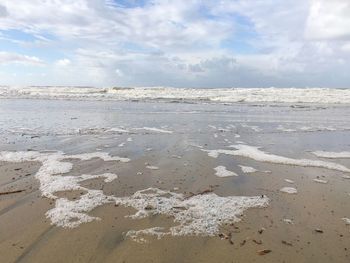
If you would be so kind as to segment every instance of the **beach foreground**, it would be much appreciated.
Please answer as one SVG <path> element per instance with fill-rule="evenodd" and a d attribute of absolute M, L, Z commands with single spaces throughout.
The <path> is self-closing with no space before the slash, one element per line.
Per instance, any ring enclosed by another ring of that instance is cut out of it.
<path fill-rule="evenodd" d="M 70 101 L 62 100 L 2 99 L 0 106 L 0 262 L 331 262 L 350 262 L 350 108 L 346 105 L 327 105 L 300 103 L 243 103 L 223 104 L 167 102 Z"/>

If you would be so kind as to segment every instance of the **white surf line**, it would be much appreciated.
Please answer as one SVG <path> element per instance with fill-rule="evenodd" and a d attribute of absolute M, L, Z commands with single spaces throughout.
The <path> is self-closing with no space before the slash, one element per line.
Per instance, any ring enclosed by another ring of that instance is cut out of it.
<path fill-rule="evenodd" d="M 52 224 L 63 227 L 70 228 L 76 227 L 83 223 L 94 221 L 100 219 L 89 215 L 86 213 L 103 204 L 113 202 L 114 199 L 105 195 L 102 190 L 95 190 L 82 187 L 79 183 L 88 179 L 105 178 L 104 182 L 110 182 L 117 178 L 117 174 L 107 173 L 96 175 L 88 175 L 84 174 L 76 176 L 60 176 L 72 170 L 73 164 L 67 161 L 67 159 L 78 159 L 84 161 L 95 158 L 99 158 L 105 161 L 113 161 L 126 162 L 130 161 L 128 158 L 112 157 L 108 153 L 100 152 L 70 155 L 66 155 L 62 152 L 46 153 L 42 153 L 34 151 L 22 152 L 9 152 L 5 151 L 0 153 L 0 161 L 13 162 L 26 162 L 24 161 L 39 162 L 42 164 L 35 176 L 40 182 L 40 190 L 42 196 L 55 200 L 55 207 L 46 212 L 46 216 L 50 219 Z M 78 200 L 69 200 L 63 197 L 56 196 L 56 193 L 62 191 L 72 191 L 77 190 L 84 192 Z"/>
<path fill-rule="evenodd" d="M 350 153 L 349 151 L 335 152 L 319 151 L 315 151 L 311 153 L 318 157 L 325 158 L 335 159 L 338 158 L 350 158 Z"/>
<path fill-rule="evenodd" d="M 189 145 L 189 146 L 201 149 L 205 148 L 204 147 L 200 145 L 193 143 L 187 145 Z"/>
<path fill-rule="evenodd" d="M 291 194 L 297 194 L 297 192 L 298 192 L 296 188 L 292 187 L 284 187 L 280 189 L 281 192 Z"/>
<path fill-rule="evenodd" d="M 167 235 L 180 236 L 192 235 L 209 236 L 213 236 L 219 233 L 220 226 L 229 223 L 240 222 L 242 213 L 249 208 L 261 208 L 266 207 L 269 203 L 269 199 L 265 196 L 256 196 L 252 197 L 238 196 L 233 196 L 221 197 L 213 193 L 198 195 L 187 198 L 182 194 L 162 190 L 155 188 L 147 189 L 135 192 L 132 196 L 126 197 L 116 198 L 116 204 L 122 205 L 135 208 L 137 211 L 134 215 L 128 216 L 134 219 L 139 219 L 160 214 L 173 217 L 176 225 L 169 228 L 168 232 L 161 232 L 163 228 L 151 228 L 143 230 L 143 234 L 149 234 L 159 236 Z M 134 236 L 138 233 L 131 231 L 129 235 Z M 153 232 L 156 230 L 157 234 Z"/>
<path fill-rule="evenodd" d="M 235 173 L 235 172 L 227 170 L 225 166 L 218 166 L 213 169 L 217 172 L 214 174 L 219 177 L 226 177 L 237 176 L 239 175 Z"/>
<path fill-rule="evenodd" d="M 172 134 L 173 132 L 173 131 L 162 129 L 157 128 L 153 127 L 143 127 L 141 128 L 133 128 L 133 130 L 143 130 L 155 132 L 159 133 L 163 133 Z"/>
<path fill-rule="evenodd" d="M 313 181 L 319 183 L 326 184 L 329 182 L 327 180 L 317 179 L 313 179 Z"/>
<path fill-rule="evenodd" d="M 276 129 L 280 131 L 287 132 L 295 132 L 298 130 L 294 129 L 288 128 L 283 127 L 285 126 L 279 125 Z"/>
<path fill-rule="evenodd" d="M 122 128 L 115 127 L 111 128 L 105 131 L 108 132 L 112 132 L 123 133 L 127 133 L 131 132 L 129 130 Z"/>
<path fill-rule="evenodd" d="M 243 123 L 242 122 L 241 127 L 245 128 L 249 128 L 256 132 L 259 132 L 263 130 L 260 128 L 260 127 L 252 125 L 248 125 L 248 124 Z"/>
<path fill-rule="evenodd" d="M 258 170 L 252 167 L 240 165 L 239 166 L 241 169 L 243 173 L 253 173 L 258 172 Z"/>
<path fill-rule="evenodd" d="M 201 150 L 207 152 L 209 157 L 217 158 L 220 154 L 224 154 L 228 155 L 246 157 L 258 161 L 272 163 L 277 164 L 292 165 L 304 167 L 316 167 L 339 171 L 341 172 L 350 173 L 350 169 L 340 164 L 329 162 L 316 160 L 302 159 L 295 159 L 281 156 L 267 153 L 263 151 L 259 150 L 259 147 L 252 146 L 239 144 L 228 146 L 238 150 L 228 150 L 224 149 L 212 150 L 207 150 L 203 149 Z"/>

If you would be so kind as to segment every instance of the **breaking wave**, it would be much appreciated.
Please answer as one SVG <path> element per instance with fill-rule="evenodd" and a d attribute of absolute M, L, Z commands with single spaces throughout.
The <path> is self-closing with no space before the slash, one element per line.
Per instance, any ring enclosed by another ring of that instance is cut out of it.
<path fill-rule="evenodd" d="M 129 101 L 157 101 L 178 102 L 201 103 L 236 103 L 240 102 L 253 103 L 308 103 L 331 104 L 350 104 L 350 89 L 312 88 L 228 88 L 213 89 L 193 88 L 148 87 L 120 88 L 115 87 L 109 88 L 84 87 L 40 86 L 30 86 L 26 87 L 10 86 L 0 86 L 0 98 L 18 98 L 41 99 L 57 99 L 80 100 L 106 100 Z"/>

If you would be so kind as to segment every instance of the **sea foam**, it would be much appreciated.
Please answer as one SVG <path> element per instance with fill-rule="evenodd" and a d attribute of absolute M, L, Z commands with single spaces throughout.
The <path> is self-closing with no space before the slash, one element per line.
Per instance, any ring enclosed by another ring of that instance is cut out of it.
<path fill-rule="evenodd" d="M 235 172 L 227 170 L 225 166 L 218 166 L 213 169 L 216 171 L 215 175 L 219 177 L 225 177 L 238 176 Z"/>
<path fill-rule="evenodd" d="M 160 227 L 155 227 L 138 231 L 130 230 L 127 235 L 135 240 L 141 235 L 154 235 L 158 237 L 165 235 L 195 235 L 212 236 L 218 234 L 221 225 L 240 221 L 240 217 L 246 209 L 267 207 L 269 200 L 266 196 L 255 196 L 251 197 L 239 196 L 232 196 L 222 197 L 213 193 L 201 194 L 187 197 L 182 194 L 153 188 L 144 189 L 136 192 L 132 196 L 118 197 L 105 195 L 101 190 L 88 189 L 79 184 L 85 180 L 101 178 L 107 183 L 119 178 L 116 174 L 108 173 L 93 175 L 86 174 L 71 176 L 65 174 L 71 171 L 73 165 L 66 160 L 72 159 L 87 160 L 94 158 L 100 158 L 106 161 L 128 162 L 130 159 L 113 156 L 103 152 L 69 155 L 59 152 L 42 153 L 34 151 L 26 152 L 0 152 L 0 161 L 13 162 L 24 162 L 29 161 L 38 162 L 42 164 L 35 176 L 39 180 L 42 196 L 55 200 L 55 206 L 45 213 L 53 225 L 68 228 L 75 228 L 81 224 L 101 219 L 87 214 L 92 210 L 104 204 L 113 203 L 135 208 L 136 213 L 127 217 L 137 219 L 159 214 L 173 218 L 175 225 L 166 230 Z M 79 199 L 71 200 L 56 194 L 60 192 L 73 190 L 81 191 Z"/>
<path fill-rule="evenodd" d="M 219 103 L 224 103 L 228 102 L 232 103 L 241 102 L 258 103 L 256 102 L 267 103 L 316 103 L 325 104 L 329 103 L 336 104 L 350 104 L 350 89 L 316 88 L 230 88 L 212 89 L 190 88 L 152 87 L 118 88 L 71 87 L 56 87 L 52 86 L 44 87 L 36 87 L 0 86 L 0 98 L 27 98 L 64 99 L 87 100 L 125 100 L 174 101 L 188 101 L 200 103 L 206 102 Z"/>
<path fill-rule="evenodd" d="M 311 152 L 318 157 L 325 158 L 350 158 L 350 152 L 348 151 L 336 152 L 318 151 Z"/>
<path fill-rule="evenodd" d="M 122 205 L 132 207 L 136 209 L 136 214 L 129 216 L 134 219 L 138 219 L 160 214 L 172 217 L 177 225 L 169 228 L 169 230 L 162 233 L 165 235 L 195 235 L 212 236 L 218 234 L 220 226 L 227 223 L 232 223 L 240 221 L 240 217 L 247 208 L 259 208 L 266 207 L 270 200 L 265 196 L 256 196 L 252 197 L 238 196 L 233 196 L 221 197 L 213 193 L 198 195 L 187 198 L 182 194 L 162 190 L 155 188 L 150 188 L 135 192 L 131 197 L 116 198 L 116 203 Z M 159 229 L 156 230 L 159 234 Z"/>
<path fill-rule="evenodd" d="M 217 158 L 221 154 L 236 156 L 240 156 L 256 160 L 257 161 L 272 163 L 277 164 L 292 165 L 306 167 L 316 167 L 328 169 L 343 172 L 350 173 L 350 169 L 340 164 L 329 162 L 316 160 L 302 159 L 295 159 L 267 153 L 261 150 L 257 147 L 247 145 L 239 144 L 229 146 L 233 148 L 237 149 L 235 150 L 220 149 L 214 150 L 207 150 L 203 149 L 201 150 L 207 152 L 209 157 Z"/>
<path fill-rule="evenodd" d="M 42 196 L 55 200 L 55 207 L 46 212 L 46 216 L 51 219 L 52 224 L 68 228 L 72 228 L 86 222 L 90 222 L 99 218 L 90 216 L 86 213 L 97 207 L 106 203 L 114 201 L 114 199 L 104 195 L 102 191 L 89 189 L 80 185 L 80 183 L 86 180 L 99 178 L 103 178 L 105 182 L 111 182 L 117 178 L 117 174 L 108 173 L 93 175 L 84 174 L 76 176 L 61 175 L 72 171 L 73 164 L 67 161 L 67 159 L 77 159 L 85 161 L 95 158 L 99 158 L 105 161 L 111 161 L 128 162 L 129 158 L 122 158 L 115 156 L 111 156 L 107 153 L 100 152 L 71 155 L 66 155 L 61 152 L 43 153 L 31 151 L 25 152 L 0 152 L 0 161 L 13 162 L 23 162 L 27 161 L 38 162 L 42 164 L 34 177 L 40 181 L 40 189 Z M 63 197 L 59 197 L 56 193 L 64 191 L 78 190 L 83 192 L 78 200 L 69 200 Z"/>

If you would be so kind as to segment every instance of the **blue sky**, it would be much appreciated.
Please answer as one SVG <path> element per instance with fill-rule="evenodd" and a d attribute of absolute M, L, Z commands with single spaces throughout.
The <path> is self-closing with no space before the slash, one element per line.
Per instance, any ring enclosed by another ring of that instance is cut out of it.
<path fill-rule="evenodd" d="M 2 0 L 0 4 L 0 85 L 76 85 L 99 86 L 164 86 L 187 87 L 304 87 L 308 86 L 329 87 L 350 87 L 350 1 L 346 0 L 250 0 L 223 0 L 219 1 L 203 0 L 180 0 L 176 1 L 164 0 L 58 0 L 54 1 L 32 0 Z"/>

